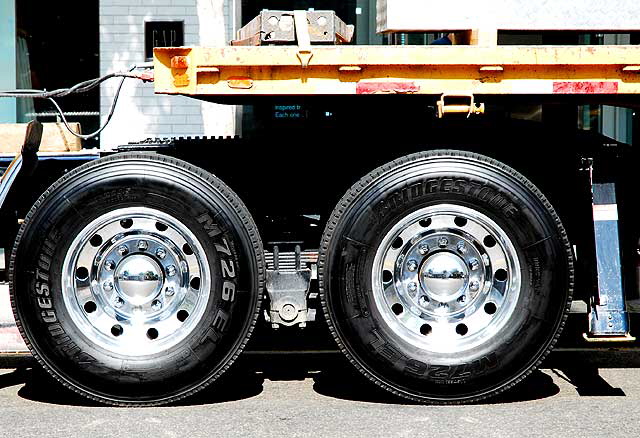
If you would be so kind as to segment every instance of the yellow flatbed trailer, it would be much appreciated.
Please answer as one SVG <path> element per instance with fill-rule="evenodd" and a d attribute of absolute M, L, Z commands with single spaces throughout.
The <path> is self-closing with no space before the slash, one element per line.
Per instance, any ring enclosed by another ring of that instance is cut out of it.
<path fill-rule="evenodd" d="M 457 93 L 480 95 L 635 95 L 640 93 L 640 46 L 623 46 L 334 46 L 314 46 L 303 48 L 296 46 L 155 48 L 155 93 L 176 94 L 221 101 L 228 97 L 291 96 L 323 96 L 389 94 L 439 95 Z"/>

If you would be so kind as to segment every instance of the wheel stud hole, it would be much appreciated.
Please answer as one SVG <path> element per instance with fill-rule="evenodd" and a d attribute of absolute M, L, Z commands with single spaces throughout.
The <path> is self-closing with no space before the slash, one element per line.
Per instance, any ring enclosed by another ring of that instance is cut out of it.
<path fill-rule="evenodd" d="M 404 310 L 403 306 L 399 303 L 394 303 L 391 308 L 393 312 L 397 315 L 400 315 Z"/>
<path fill-rule="evenodd" d="M 78 267 L 80 268 L 77 268 L 75 273 L 77 280 L 83 281 L 87 280 L 89 276 L 89 272 L 87 268 L 83 267 Z"/>
<path fill-rule="evenodd" d="M 180 322 L 184 322 L 188 317 L 189 315 L 188 311 L 184 310 L 180 310 L 177 314 L 177 318 Z"/>
<path fill-rule="evenodd" d="M 492 302 L 489 302 L 484 305 L 484 311 L 488 314 L 492 315 L 493 314 L 497 311 L 497 307 L 496 304 Z"/>
<path fill-rule="evenodd" d="M 87 301 L 84 305 L 84 309 L 86 313 L 92 313 L 96 311 L 97 310 L 97 306 L 95 302 L 91 301 Z"/>
<path fill-rule="evenodd" d="M 467 223 L 467 219 L 460 217 L 455 217 L 454 222 L 458 227 L 464 227 Z"/>
<path fill-rule="evenodd" d="M 111 329 L 111 332 L 113 336 L 118 337 L 122 335 L 123 333 L 123 328 L 121 325 L 117 324 L 115 325 L 113 325 Z"/>
<path fill-rule="evenodd" d="M 424 227 L 425 228 L 429 227 L 431 225 L 432 221 L 430 218 L 426 218 L 419 221 L 420 226 Z"/>
<path fill-rule="evenodd" d="M 502 282 L 506 281 L 508 276 L 507 273 L 508 272 L 504 269 L 499 269 L 494 273 L 494 277 L 497 281 Z"/>
<path fill-rule="evenodd" d="M 186 243 L 185 243 L 182 248 L 183 252 L 187 255 L 193 255 L 193 251 L 190 246 Z"/>
<path fill-rule="evenodd" d="M 198 277 L 193 277 L 190 282 L 190 286 L 192 289 L 199 290 L 200 286 L 200 278 Z"/>
<path fill-rule="evenodd" d="M 157 329 L 153 328 L 151 328 L 147 330 L 147 337 L 152 340 L 153 340 L 157 339 L 159 334 Z"/>
<path fill-rule="evenodd" d="M 382 274 L 383 283 L 388 283 L 392 281 L 393 277 L 393 276 L 392 272 L 388 270 L 384 270 Z"/>
<path fill-rule="evenodd" d="M 102 238 L 99 234 L 95 234 L 90 240 L 90 244 L 94 247 L 98 247 L 103 243 L 103 239 Z"/>
<path fill-rule="evenodd" d="M 156 224 L 155 225 L 157 230 L 162 232 L 167 230 L 168 228 L 169 227 L 165 224 L 161 222 L 156 222 Z"/>
<path fill-rule="evenodd" d="M 429 335 L 432 331 L 432 327 L 428 324 L 423 324 L 420 328 L 420 333 L 425 336 Z"/>
<path fill-rule="evenodd" d="M 392 243 L 392 247 L 393 249 L 397 249 L 401 248 L 404 242 L 402 238 L 401 237 L 397 237 Z"/>
<path fill-rule="evenodd" d="M 122 219 L 120 222 L 121 227 L 126 229 L 131 228 L 133 224 L 133 220 L 131 219 Z"/>
<path fill-rule="evenodd" d="M 468 331 L 468 327 L 464 324 L 458 324 L 456 327 L 456 333 L 462 336 L 464 336 Z"/>
<path fill-rule="evenodd" d="M 483 242 L 485 246 L 490 248 L 495 246 L 497 242 L 496 241 L 492 236 L 488 235 L 483 240 Z"/>

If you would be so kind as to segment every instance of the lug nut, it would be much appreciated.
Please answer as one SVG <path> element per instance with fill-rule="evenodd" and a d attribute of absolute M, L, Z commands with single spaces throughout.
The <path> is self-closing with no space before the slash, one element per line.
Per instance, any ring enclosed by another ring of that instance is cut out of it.
<path fill-rule="evenodd" d="M 476 270 L 479 268 L 479 261 L 475 258 L 474 258 L 469 261 L 469 266 L 470 264 L 471 269 L 475 271 Z"/>
<path fill-rule="evenodd" d="M 419 246 L 418 250 L 421 255 L 425 255 L 427 254 L 429 250 L 429 246 L 427 244 L 423 244 Z"/>
<path fill-rule="evenodd" d="M 428 296 L 424 295 L 419 299 L 419 304 L 423 306 L 427 306 L 429 302 Z"/>
<path fill-rule="evenodd" d="M 115 263 L 111 260 L 109 260 L 105 262 L 105 269 L 108 271 L 112 271 L 115 267 Z"/>
<path fill-rule="evenodd" d="M 460 241 L 457 245 L 457 249 L 460 253 L 464 254 L 467 253 L 468 250 L 467 247 L 464 242 Z"/>
<path fill-rule="evenodd" d="M 175 291 L 173 287 L 167 287 L 165 291 L 165 295 L 169 297 L 173 296 L 175 293 Z"/>
<path fill-rule="evenodd" d="M 412 259 L 407 262 L 407 269 L 410 271 L 414 271 L 417 269 L 418 265 L 417 261 L 416 261 Z"/>
<path fill-rule="evenodd" d="M 407 285 L 407 288 L 411 295 L 413 296 L 417 290 L 417 286 L 415 282 L 412 282 Z"/>
<path fill-rule="evenodd" d="M 114 286 L 112 281 L 108 280 L 104 282 L 102 286 L 104 291 L 112 291 Z"/>
<path fill-rule="evenodd" d="M 447 246 L 449 242 L 447 238 L 445 237 L 440 237 L 438 240 L 438 245 L 441 247 L 445 247 Z"/>
<path fill-rule="evenodd" d="M 125 245 L 120 245 L 117 249 L 118 254 L 122 256 L 126 255 L 129 251 L 128 247 Z"/>
<path fill-rule="evenodd" d="M 114 299 L 114 306 L 117 308 L 121 308 L 124 304 L 124 300 L 119 296 Z"/>
<path fill-rule="evenodd" d="M 478 281 L 472 281 L 469 286 L 469 289 L 474 292 L 478 291 L 480 286 Z"/>
<path fill-rule="evenodd" d="M 158 248 L 156 251 L 156 256 L 161 259 L 163 259 L 166 257 L 166 253 L 165 249 L 161 248 Z"/>
<path fill-rule="evenodd" d="M 170 276 L 170 277 L 175 275 L 176 273 L 176 267 L 173 265 L 168 265 L 166 269 L 167 275 Z"/>
<path fill-rule="evenodd" d="M 138 249 L 142 251 L 145 251 L 147 248 L 148 250 L 148 245 L 147 241 L 143 240 L 139 240 L 137 245 Z"/>
<path fill-rule="evenodd" d="M 463 303 L 466 301 L 466 297 L 465 295 L 461 295 L 457 300 L 458 302 Z"/>
<path fill-rule="evenodd" d="M 161 309 L 162 308 L 162 304 L 160 300 L 154 300 L 151 305 L 152 309 L 156 311 Z"/>

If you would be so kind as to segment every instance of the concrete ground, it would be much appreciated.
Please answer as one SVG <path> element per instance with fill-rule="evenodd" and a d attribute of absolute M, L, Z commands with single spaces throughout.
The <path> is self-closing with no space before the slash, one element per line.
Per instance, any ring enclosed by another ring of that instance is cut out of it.
<path fill-rule="evenodd" d="M 422 406 L 399 400 L 382 392 L 359 376 L 341 356 L 336 354 L 283 356 L 254 354 L 244 356 L 221 381 L 193 398 L 168 407 L 129 409 L 97 406 L 69 392 L 31 368 L 30 358 L 3 364 L 11 368 L 0 369 L 0 437 L 107 437 L 119 436 L 162 437 L 233 437 L 296 437 L 301 436 L 348 437 L 578 437 L 603 436 L 610 437 L 640 437 L 640 368 L 636 368 L 637 360 L 629 362 L 634 368 L 604 368 L 568 356 L 535 373 L 521 385 L 494 400 L 465 406 Z"/>

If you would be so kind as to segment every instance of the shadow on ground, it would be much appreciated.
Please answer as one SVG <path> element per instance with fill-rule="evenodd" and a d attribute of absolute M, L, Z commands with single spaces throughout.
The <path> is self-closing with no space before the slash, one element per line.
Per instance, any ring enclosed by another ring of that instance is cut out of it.
<path fill-rule="evenodd" d="M 251 398 L 262 393 L 264 380 L 279 381 L 292 381 L 310 378 L 314 381 L 313 389 L 320 395 L 341 399 L 374 403 L 397 404 L 414 404 L 410 401 L 399 398 L 377 387 L 357 371 L 341 354 L 298 354 L 276 355 L 252 354 L 242 356 L 232 369 L 218 381 L 193 396 L 173 404 L 179 406 L 201 405 L 227 402 Z M 600 375 L 598 366 L 574 366 L 554 368 L 545 372 L 535 371 L 525 381 L 494 398 L 481 402 L 490 404 L 519 402 L 542 399 L 554 396 L 560 391 L 550 374 L 565 380 L 575 387 L 580 396 L 625 396 L 623 389 L 613 387 Z M 78 406 L 96 406 L 99 405 L 69 390 L 50 377 L 32 362 L 28 362 L 25 367 L 19 367 L 10 372 L 0 375 L 0 389 L 20 385 L 18 396 L 37 402 Z"/>

